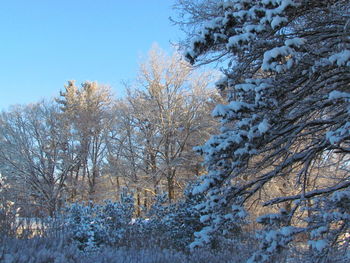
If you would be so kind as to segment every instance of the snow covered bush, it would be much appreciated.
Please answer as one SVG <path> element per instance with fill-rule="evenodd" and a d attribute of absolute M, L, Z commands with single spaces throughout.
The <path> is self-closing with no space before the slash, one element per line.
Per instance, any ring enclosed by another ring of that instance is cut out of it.
<path fill-rule="evenodd" d="M 118 244 L 123 246 L 127 245 L 130 233 L 132 230 L 132 222 L 135 208 L 134 205 L 134 199 L 132 195 L 125 192 L 121 194 L 120 201 L 116 202 L 106 201 L 99 211 L 99 218 L 101 218 L 102 224 L 106 230 L 108 239 L 106 243 L 113 245 Z"/>
<path fill-rule="evenodd" d="M 350 149 L 350 2 L 343 0 L 255 0 L 195 1 L 179 0 L 177 6 L 182 16 L 188 19 L 178 24 L 189 27 L 191 43 L 185 56 L 192 63 L 222 62 L 225 77 L 216 84 L 228 100 L 226 104 L 217 106 L 213 112 L 213 116 L 221 119 L 221 129 L 219 134 L 215 135 L 198 151 L 203 154 L 208 171 L 202 178 L 202 184 L 193 190 L 194 194 L 205 194 L 205 199 L 200 206 L 204 226 L 195 234 L 196 239 L 191 246 L 200 246 L 210 243 L 214 235 L 225 233 L 228 219 L 239 224 L 244 222 L 245 210 L 249 210 L 252 220 L 259 218 L 260 223 L 266 222 L 264 214 L 274 214 L 283 207 L 283 216 L 277 217 L 286 221 L 266 225 L 259 238 L 262 244 L 261 249 L 251 258 L 251 262 L 271 262 L 275 255 L 290 247 L 289 243 L 294 242 L 292 236 L 298 234 L 308 216 L 299 206 L 302 201 L 315 210 L 312 214 L 320 214 L 316 199 L 323 198 L 332 202 L 332 193 L 350 188 L 349 157 Z M 331 246 L 340 244 L 318 240 L 309 241 L 304 249 L 322 251 L 317 257 L 326 258 Z M 346 235 L 346 228 L 340 228 L 338 236 Z M 306 227 L 303 231 L 311 235 L 312 228 Z M 197 33 L 190 30 L 200 28 Z"/>
<path fill-rule="evenodd" d="M 142 226 L 141 232 L 145 235 L 143 239 L 150 239 L 157 247 L 170 248 L 187 252 L 189 244 L 193 241 L 193 233 L 201 228 L 201 224 L 199 220 L 200 213 L 195 209 L 195 205 L 197 202 L 198 197 L 193 196 L 188 187 L 184 194 L 184 198 L 179 200 L 175 203 L 169 203 L 166 195 L 161 195 L 157 196 L 153 205 L 147 213 L 147 221 L 140 222 Z"/>
<path fill-rule="evenodd" d="M 79 249 L 89 251 L 94 250 L 104 245 L 117 245 L 124 246 L 128 240 L 128 235 L 131 230 L 131 224 L 134 211 L 134 200 L 132 196 L 126 193 L 122 193 L 120 201 L 117 202 L 105 201 L 105 203 L 100 205 L 91 203 L 83 204 L 75 203 L 68 207 L 62 215 L 65 229 L 66 232 L 67 230 L 68 238 L 77 243 Z"/>
<path fill-rule="evenodd" d="M 191 245 L 195 240 L 194 233 L 199 231 L 205 224 L 205 216 L 201 215 L 200 207 L 196 206 L 201 203 L 201 201 L 204 196 L 200 195 L 193 195 L 193 189 L 196 184 L 189 184 L 185 190 L 183 198 L 174 203 L 169 203 L 166 194 L 156 196 L 155 201 L 151 208 L 146 213 L 146 219 L 136 219 L 133 225 L 133 232 L 131 237 L 132 247 L 145 248 L 158 248 L 167 249 L 169 248 L 188 253 L 194 253 L 199 247 Z M 247 258 L 249 252 L 254 244 L 252 242 L 246 243 L 253 240 L 249 233 L 244 233 L 244 230 L 239 227 L 236 221 L 234 224 L 228 217 L 225 233 L 213 234 L 210 244 L 210 249 L 211 253 L 220 253 L 224 251 L 229 252 L 240 250 L 240 255 L 241 259 Z M 245 217 L 245 212 L 241 210 L 241 216 Z"/>
<path fill-rule="evenodd" d="M 76 242 L 79 248 L 83 250 L 93 250 L 100 245 L 105 242 L 106 236 L 107 234 L 103 225 L 102 224 L 102 219 L 98 216 L 99 212 L 100 206 L 95 206 L 75 203 L 70 206 L 65 213 L 66 220 L 65 221 L 66 231 L 68 231 L 68 237 Z"/>

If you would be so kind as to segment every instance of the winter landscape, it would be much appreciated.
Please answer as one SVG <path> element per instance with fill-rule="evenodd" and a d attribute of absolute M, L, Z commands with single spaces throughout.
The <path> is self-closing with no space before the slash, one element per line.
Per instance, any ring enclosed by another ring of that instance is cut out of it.
<path fill-rule="evenodd" d="M 73 263 L 77 262 L 154 263 L 204 263 L 279 263 L 350 262 L 350 0 L 175 0 L 168 3 L 173 8 L 169 18 L 173 27 L 182 32 L 171 53 L 154 44 L 145 58 L 141 59 L 135 79 L 121 83 L 125 92 L 117 97 L 110 85 L 85 79 L 81 84 L 71 79 L 51 98 L 10 106 L 0 112 L 0 263 Z"/>

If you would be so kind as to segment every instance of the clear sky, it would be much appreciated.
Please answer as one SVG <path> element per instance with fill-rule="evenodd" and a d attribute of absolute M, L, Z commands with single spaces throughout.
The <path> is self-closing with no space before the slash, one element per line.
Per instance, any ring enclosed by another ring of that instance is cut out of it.
<path fill-rule="evenodd" d="M 73 79 L 80 83 L 86 80 L 95 81 L 112 86 L 117 95 L 123 95 L 121 80 L 131 80 L 136 76 L 140 57 L 146 55 L 152 44 L 156 42 L 162 48 L 171 51 L 170 41 L 175 42 L 182 36 L 179 29 L 171 24 L 168 18 L 172 15 L 172 0 L 27 0 L 5 0 L 0 2 L 0 110 L 6 109 L 9 105 L 36 102 L 43 98 L 50 98 L 57 95 L 67 81 Z"/>

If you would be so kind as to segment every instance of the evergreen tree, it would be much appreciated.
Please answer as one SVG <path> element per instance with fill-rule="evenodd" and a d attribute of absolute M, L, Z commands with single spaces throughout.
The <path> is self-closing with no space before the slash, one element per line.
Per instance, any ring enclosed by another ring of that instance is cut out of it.
<path fill-rule="evenodd" d="M 293 236 L 305 231 L 309 234 L 312 228 L 296 229 L 282 228 L 287 226 L 301 227 L 301 222 L 296 220 L 296 214 L 305 219 L 301 206 L 309 211 L 309 215 L 318 214 L 315 198 L 325 198 L 329 201 L 340 190 L 349 191 L 350 113 L 350 37 L 350 1 L 336 0 L 317 1 L 277 0 L 189 1 L 179 1 L 177 6 L 183 14 L 187 12 L 188 25 L 202 26 L 194 38 L 186 56 L 191 63 L 205 63 L 224 60 L 224 78 L 216 84 L 227 96 L 227 104 L 217 106 L 213 112 L 214 116 L 222 119 L 221 133 L 213 136 L 199 151 L 204 155 L 208 172 L 193 193 L 206 194 L 206 200 L 201 204 L 202 220 L 206 225 L 200 232 L 196 233 L 197 239 L 191 246 L 196 247 L 211 241 L 212 234 L 222 231 L 228 221 L 235 222 L 241 218 L 247 205 L 258 204 L 259 209 L 267 205 L 266 211 L 259 210 L 261 215 L 283 206 L 282 212 L 266 217 L 278 220 L 272 225 L 277 231 L 266 234 L 272 229 L 267 227 L 263 240 L 269 240 L 270 246 L 263 242 L 260 251 L 251 258 L 252 262 L 271 262 L 274 253 L 279 252 L 293 240 Z M 340 232 L 344 234 L 348 229 L 345 219 L 340 217 L 336 220 L 342 227 Z M 341 234 L 337 232 L 332 243 L 325 243 L 325 247 L 339 243 Z M 271 192 L 277 184 L 280 192 Z M 275 233 L 283 229 L 281 236 Z M 320 251 L 325 251 L 318 242 Z M 193 6 L 201 6 L 197 11 Z"/>

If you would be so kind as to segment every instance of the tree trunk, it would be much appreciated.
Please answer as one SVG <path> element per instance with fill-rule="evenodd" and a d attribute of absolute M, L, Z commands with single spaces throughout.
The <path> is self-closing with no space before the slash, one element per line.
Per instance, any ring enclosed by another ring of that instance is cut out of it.
<path fill-rule="evenodd" d="M 137 217 L 140 217 L 141 215 L 141 192 L 140 188 L 137 188 L 137 207 L 136 214 L 137 212 Z"/>
<path fill-rule="evenodd" d="M 146 209 L 147 211 L 148 207 L 148 194 L 146 190 L 144 190 L 144 206 Z"/>
<path fill-rule="evenodd" d="M 167 179 L 168 195 L 169 203 L 173 203 L 172 202 L 174 198 L 174 181 L 172 177 L 168 177 Z"/>

